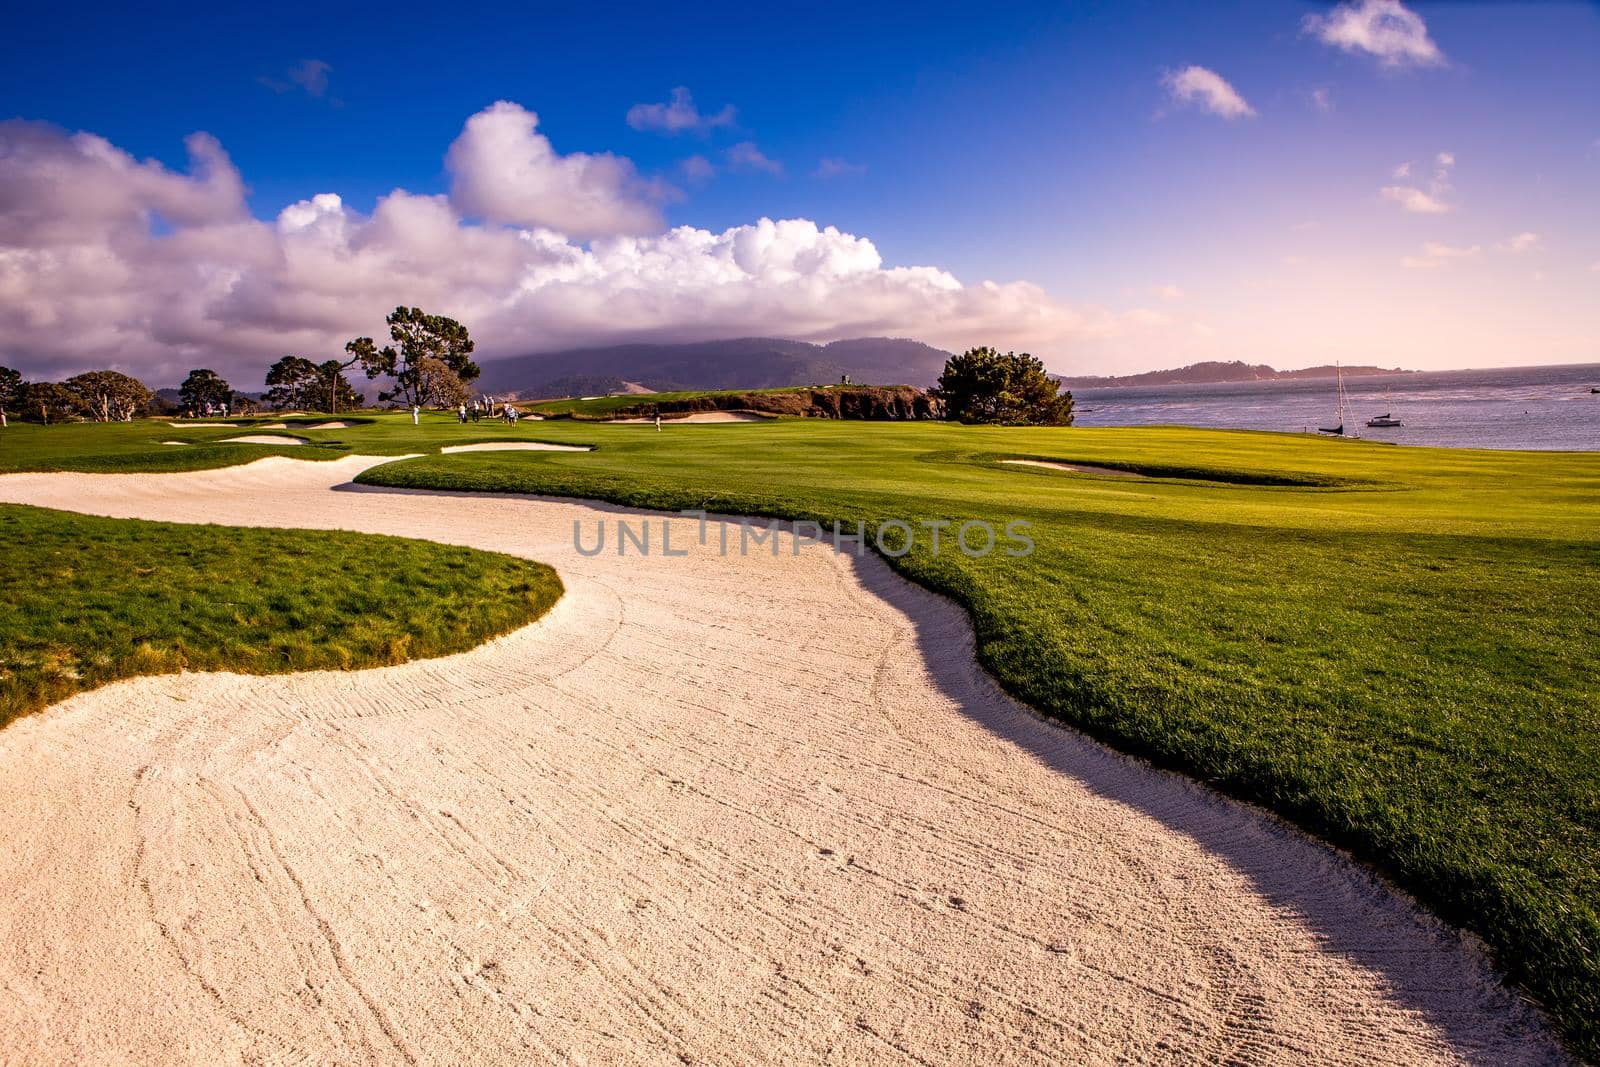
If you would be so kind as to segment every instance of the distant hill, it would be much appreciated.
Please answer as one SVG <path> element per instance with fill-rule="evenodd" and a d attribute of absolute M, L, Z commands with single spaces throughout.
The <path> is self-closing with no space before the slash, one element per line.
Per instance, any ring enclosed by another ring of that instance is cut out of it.
<path fill-rule="evenodd" d="M 929 386 L 937 379 L 950 353 L 916 341 L 891 338 L 861 338 L 820 344 L 775 338 L 749 338 L 681 344 L 634 344 L 543 353 L 481 362 L 482 374 L 477 387 L 489 393 L 513 392 L 524 398 L 615 393 L 629 387 L 660 391 L 748 389 L 833 384 L 848 374 L 854 382 Z"/>
<path fill-rule="evenodd" d="M 1279 371 L 1268 365 L 1250 365 L 1240 361 L 1207 361 L 1169 370 L 1154 371 L 1124 376 L 1096 377 L 1092 376 L 1063 378 L 1067 387 L 1096 388 L 1155 385 L 1180 385 L 1334 377 L 1340 368 L 1330 365 L 1319 366 L 1295 370 Z M 1371 366 L 1343 366 L 1345 376 L 1356 377 L 1405 374 L 1410 372 L 1398 368 L 1388 369 Z"/>

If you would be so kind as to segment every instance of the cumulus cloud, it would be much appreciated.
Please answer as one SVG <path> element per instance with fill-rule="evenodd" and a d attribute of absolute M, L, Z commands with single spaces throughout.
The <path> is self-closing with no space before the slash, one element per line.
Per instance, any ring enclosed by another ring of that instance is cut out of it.
<path fill-rule="evenodd" d="M 1350 53 L 1363 53 L 1376 57 L 1382 65 L 1389 67 L 1415 66 L 1424 67 L 1439 66 L 1445 63 L 1444 55 L 1430 37 L 1424 20 L 1397 0 L 1358 0 L 1354 3 L 1341 3 L 1326 15 L 1308 14 L 1302 22 L 1303 31 L 1315 36 L 1324 43 Z"/>
<path fill-rule="evenodd" d="M 329 63 L 319 59 L 307 58 L 286 71 L 283 79 L 264 76 L 258 79 L 260 83 L 281 94 L 289 92 L 297 88 L 314 98 L 324 98 L 329 86 L 329 75 L 333 68 Z"/>
<path fill-rule="evenodd" d="M 1256 112 L 1226 80 L 1210 69 L 1196 65 L 1191 65 L 1180 70 L 1167 72 L 1161 79 L 1175 103 L 1187 105 L 1191 104 L 1226 119 L 1255 116 Z"/>
<path fill-rule="evenodd" d="M 1383 198 L 1399 204 L 1408 212 L 1427 214 L 1438 214 L 1447 213 L 1452 210 L 1450 206 L 1434 196 L 1418 188 L 1403 186 L 1385 186 L 1379 192 Z"/>
<path fill-rule="evenodd" d="M 766 156 L 754 142 L 746 141 L 734 145 L 727 149 L 725 154 L 729 167 L 736 171 L 748 173 L 758 172 L 781 175 L 784 169 L 782 164 Z"/>
<path fill-rule="evenodd" d="M 697 154 L 684 159 L 679 164 L 679 170 L 684 180 L 692 184 L 702 184 L 716 175 L 716 168 L 705 156 Z"/>
<path fill-rule="evenodd" d="M 1409 256 L 1401 258 L 1402 265 L 1410 269 L 1433 269 L 1454 261 L 1478 257 L 1481 250 L 1481 246 L 1458 247 L 1436 242 L 1428 242 L 1423 245 L 1422 256 Z"/>
<path fill-rule="evenodd" d="M 827 179 L 864 173 L 867 169 L 866 165 L 853 163 L 838 157 L 824 157 L 819 160 L 818 166 L 813 173 L 816 178 Z"/>
<path fill-rule="evenodd" d="M 1536 250 L 1542 245 L 1542 238 L 1537 232 L 1525 231 L 1514 235 L 1496 246 L 1498 250 L 1515 254 L 1521 254 Z"/>
<path fill-rule="evenodd" d="M 631 161 L 611 154 L 556 153 L 546 137 L 537 132 L 538 115 L 513 102 L 501 101 L 472 116 L 446 154 L 446 166 L 452 177 L 450 201 L 466 214 L 492 222 L 557 229 L 576 238 L 655 232 L 663 226 L 658 204 L 668 193 L 660 184 L 641 181 Z"/>
<path fill-rule="evenodd" d="M 503 103 L 474 116 L 450 153 L 456 187 L 449 196 L 393 191 L 364 214 L 329 192 L 292 203 L 271 220 L 255 219 L 245 205 L 243 180 L 217 141 L 201 133 L 188 139 L 189 165 L 183 173 L 136 159 L 98 136 L 18 121 L 0 122 L 0 361 L 33 376 L 62 376 L 95 367 L 115 367 L 160 385 L 176 382 L 194 365 L 213 366 L 243 387 L 258 383 L 268 362 L 287 352 L 319 359 L 338 354 L 349 337 L 381 331 L 383 315 L 397 304 L 415 304 L 469 323 L 484 358 L 584 344 L 773 335 L 819 340 L 865 335 L 903 335 L 955 347 L 981 342 L 1034 349 L 1138 326 L 1106 312 L 1068 309 L 1029 282 L 965 284 L 937 266 L 887 266 L 870 240 L 804 219 L 765 220 L 717 231 L 686 226 L 639 234 L 655 217 L 625 195 L 622 161 L 596 167 L 588 156 L 568 172 L 538 134 L 531 112 Z M 534 209 L 530 185 L 545 190 L 558 206 Z M 594 235 L 587 241 L 554 225 L 562 220 Z"/>
<path fill-rule="evenodd" d="M 730 105 L 725 105 L 718 113 L 707 115 L 700 112 L 687 88 L 682 86 L 672 89 L 668 103 L 640 103 L 632 106 L 626 114 L 626 122 L 636 130 L 675 135 L 686 132 L 702 136 L 719 127 L 731 127 L 735 124 L 736 110 Z"/>
<path fill-rule="evenodd" d="M 1454 209 L 1447 199 L 1453 188 L 1450 182 L 1451 172 L 1455 164 L 1455 157 L 1452 152 L 1442 151 L 1435 156 L 1435 168 L 1426 190 L 1412 185 L 1395 185 L 1383 187 L 1379 192 L 1382 197 L 1399 205 L 1409 212 L 1425 214 L 1444 214 Z M 1412 177 L 1414 168 L 1410 161 L 1396 167 L 1393 173 L 1395 179 L 1404 180 Z"/>

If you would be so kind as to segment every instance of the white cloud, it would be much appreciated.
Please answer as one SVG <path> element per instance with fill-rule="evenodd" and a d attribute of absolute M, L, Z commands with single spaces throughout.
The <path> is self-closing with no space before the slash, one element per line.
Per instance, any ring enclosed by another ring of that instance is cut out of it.
<path fill-rule="evenodd" d="M 821 340 L 864 335 L 908 335 L 956 348 L 980 342 L 1036 349 L 1138 327 L 1137 320 L 1063 306 L 1029 282 L 964 284 L 936 266 L 886 266 L 871 240 L 803 219 L 763 220 L 718 231 L 685 226 L 646 235 L 610 232 L 584 243 L 550 226 L 464 219 L 526 217 L 529 184 L 553 189 L 557 208 L 540 209 L 539 220 L 570 217 L 594 232 L 596 214 L 640 224 L 651 220 L 637 203 L 620 198 L 616 169 L 584 162 L 554 184 L 545 172 L 572 158 L 552 156 L 526 111 L 504 103 L 475 116 L 450 152 L 458 186 L 451 196 L 392 191 L 364 215 L 330 192 L 291 204 L 270 221 L 250 216 L 240 175 L 216 141 L 201 133 L 190 138 L 188 173 L 137 160 L 99 137 L 18 121 L 0 122 L 0 361 L 32 376 L 65 375 L 95 367 L 116 367 L 161 385 L 176 382 L 194 365 L 212 366 L 244 388 L 258 384 L 268 362 L 289 351 L 319 359 L 338 354 L 350 336 L 380 333 L 384 314 L 398 304 L 415 304 L 468 323 L 484 358 L 581 344 L 766 335 Z"/>
<path fill-rule="evenodd" d="M 1186 295 L 1183 289 L 1174 284 L 1167 284 L 1157 287 L 1156 292 L 1163 300 L 1172 301 L 1178 301 L 1184 299 Z"/>
<path fill-rule="evenodd" d="M 1397 186 L 1385 186 L 1380 191 L 1380 195 L 1386 199 L 1398 203 L 1408 212 L 1427 214 L 1443 214 L 1452 210 L 1451 206 L 1443 202 L 1436 197 L 1415 187 Z"/>
<path fill-rule="evenodd" d="M 299 88 L 312 98 L 321 98 L 326 94 L 329 84 L 329 74 L 333 69 L 330 64 L 320 59 L 307 58 L 285 72 L 284 80 L 264 76 L 258 79 L 260 83 L 281 94 Z"/>
<path fill-rule="evenodd" d="M 472 116 L 446 154 L 446 166 L 452 177 L 450 200 L 462 213 L 492 222 L 550 228 L 578 238 L 657 231 L 664 225 L 657 205 L 668 193 L 662 186 L 640 180 L 631 161 L 608 153 L 559 155 L 537 129 L 538 115 L 514 103 L 501 101 Z"/>
<path fill-rule="evenodd" d="M 1388 186 L 1381 189 L 1380 194 L 1383 198 L 1399 204 L 1407 211 L 1426 214 L 1441 214 L 1451 212 L 1454 208 L 1446 199 L 1453 190 L 1450 179 L 1455 160 L 1453 153 L 1442 151 L 1436 155 L 1434 172 L 1426 190 L 1413 186 Z M 1393 173 L 1394 178 L 1402 180 L 1410 178 L 1413 173 L 1413 163 L 1405 162 L 1396 167 Z"/>
<path fill-rule="evenodd" d="M 749 173 L 758 172 L 781 175 L 784 169 L 782 164 L 766 156 L 753 141 L 745 141 L 734 145 L 726 150 L 725 157 L 730 168 L 736 171 Z"/>
<path fill-rule="evenodd" d="M 1303 31 L 1314 35 L 1323 42 L 1347 52 L 1368 54 L 1378 58 L 1382 65 L 1390 67 L 1414 66 L 1425 67 L 1444 65 L 1445 57 L 1430 37 L 1424 20 L 1397 0 L 1356 0 L 1356 3 L 1341 3 L 1326 15 L 1308 14 L 1302 22 Z"/>
<path fill-rule="evenodd" d="M 1542 245 L 1542 239 L 1539 234 L 1529 231 L 1525 231 L 1515 235 L 1500 243 L 1496 246 L 1498 250 L 1515 254 L 1521 254 L 1536 250 Z"/>
<path fill-rule="evenodd" d="M 842 158 L 834 157 L 823 157 L 813 173 L 815 177 L 825 179 L 864 173 L 867 169 L 866 165 L 853 163 Z"/>
<path fill-rule="evenodd" d="M 1191 65 L 1180 70 L 1164 73 L 1162 82 L 1175 102 L 1182 104 L 1194 104 L 1207 111 L 1227 119 L 1255 116 L 1256 112 L 1230 84 L 1213 70 L 1196 65 Z"/>
<path fill-rule="evenodd" d="M 732 127 L 737 114 L 731 105 L 726 105 L 717 113 L 710 115 L 702 114 L 696 106 L 688 89 L 681 86 L 673 89 L 667 103 L 641 103 L 633 105 L 626 114 L 626 122 L 636 130 L 658 132 L 670 135 L 689 132 L 702 136 L 719 127 Z"/>
<path fill-rule="evenodd" d="M 1481 246 L 1475 245 L 1468 247 L 1452 246 L 1436 242 L 1425 242 L 1422 255 L 1418 257 L 1404 256 L 1401 261 L 1403 266 L 1412 269 L 1433 269 L 1453 261 L 1475 258 L 1481 251 Z"/>
<path fill-rule="evenodd" d="M 716 168 L 705 156 L 696 154 L 683 160 L 679 164 L 679 170 L 685 180 L 692 184 L 702 184 L 716 175 Z"/>
<path fill-rule="evenodd" d="M 1452 246 L 1437 242 L 1426 242 L 1423 247 L 1425 255 L 1433 258 L 1448 259 L 1470 258 L 1477 256 L 1481 250 L 1481 246 L 1475 245 L 1468 247 Z"/>

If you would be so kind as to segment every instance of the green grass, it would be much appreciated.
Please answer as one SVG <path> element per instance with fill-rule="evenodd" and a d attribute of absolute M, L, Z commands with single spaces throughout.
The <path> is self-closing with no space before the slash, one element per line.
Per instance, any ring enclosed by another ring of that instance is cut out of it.
<path fill-rule="evenodd" d="M 229 528 L 107 519 L 14 505 L 0 505 L 0 588 L 5 591 L 6 612 L 0 614 L 0 725 L 86 689 L 131 676 L 206 669 L 265 674 L 297 670 L 362 668 L 464 650 L 538 618 L 561 594 L 561 584 L 551 568 L 512 557 L 408 539 L 343 533 Z"/>
<path fill-rule="evenodd" d="M 1173 429 L 1012 429 L 800 419 L 718 426 L 598 425 L 565 421 L 461 428 L 437 415 L 418 430 L 401 416 L 331 435 L 330 447 L 388 455 L 467 440 L 530 439 L 599 445 L 595 452 L 436 455 L 371 469 L 360 481 L 401 487 L 538 492 L 667 509 L 693 508 L 811 520 L 1028 519 L 1038 549 L 1026 559 L 929 554 L 925 539 L 894 565 L 910 578 L 954 597 L 972 613 L 983 664 L 1017 697 L 1110 743 L 1264 805 L 1375 863 L 1444 917 L 1485 937 L 1503 968 L 1545 1003 L 1584 1055 L 1600 1055 L 1600 715 L 1594 680 L 1600 631 L 1600 455 L 1415 449 L 1289 435 Z M 1119 467 L 1162 477 L 1119 479 L 1000 465 L 1015 456 Z M 47 431 L 91 437 L 107 427 L 58 427 Z M 17 462 L 0 439 L 0 466 Z"/>
<path fill-rule="evenodd" d="M 454 413 L 423 412 L 421 428 L 413 427 L 407 414 L 282 417 L 268 415 L 245 419 L 195 421 L 228 423 L 227 427 L 208 427 L 161 419 L 109 424 L 73 423 L 47 426 L 14 422 L 0 433 L 0 473 L 32 471 L 148 472 L 208 469 L 244 463 L 274 455 L 306 460 L 334 460 L 351 454 L 357 441 L 363 455 L 388 455 L 431 450 L 440 445 L 491 440 L 534 440 L 542 438 L 540 420 L 525 420 L 513 429 L 497 418 L 460 426 Z M 226 438 L 254 434 L 271 434 L 300 438 L 307 443 L 296 446 L 227 443 Z M 312 430 L 308 427 L 331 421 L 346 421 L 355 424 L 345 429 Z M 285 429 L 264 429 L 264 425 L 285 423 Z M 180 447 L 167 441 L 185 442 Z"/>

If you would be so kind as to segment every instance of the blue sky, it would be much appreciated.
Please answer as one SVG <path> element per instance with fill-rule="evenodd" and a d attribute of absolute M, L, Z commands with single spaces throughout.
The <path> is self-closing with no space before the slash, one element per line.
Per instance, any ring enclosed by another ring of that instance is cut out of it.
<path fill-rule="evenodd" d="M 1600 8 L 1589 4 L 1409 4 L 1440 59 L 1407 63 L 1326 42 L 1303 19 L 1335 17 L 1332 5 L 1248 4 L 923 5 L 862 10 L 866 5 L 496 8 L 445 6 L 195 8 L 58 6 L 16 16 L 0 51 L 0 114 L 95 134 L 131 157 L 187 173 L 184 136 L 202 130 L 216 138 L 246 185 L 249 215 L 267 222 L 315 193 L 338 193 L 344 210 L 367 218 L 391 190 L 444 195 L 453 188 L 444 155 L 470 116 L 503 99 L 531 111 L 556 154 L 611 153 L 632 162 L 638 183 L 650 182 L 660 224 L 721 233 L 765 217 L 805 219 L 871 241 L 885 266 L 935 266 L 971 288 L 987 279 L 1031 284 L 1072 319 L 1014 336 L 1063 369 L 1128 369 L 1234 356 L 1289 366 L 1332 358 L 1422 367 L 1600 359 Z M 628 123 L 630 107 L 666 103 L 680 85 L 706 118 L 734 108 L 732 122 L 675 133 Z M 1250 110 L 1233 118 L 1175 96 L 1170 76 L 1194 65 L 1222 79 Z M 637 336 L 727 333 L 753 320 L 695 309 L 683 322 L 640 318 Z M 988 317 L 1016 312 L 951 312 L 930 340 L 983 343 Z M 769 332 L 822 337 L 832 332 L 821 309 L 773 317 Z M 1412 211 L 1381 190 L 1400 186 L 1428 194 L 1440 211 Z M 524 348 L 587 338 L 577 322 L 548 336 L 529 330 Z M 773 167 L 733 166 L 734 145 L 753 145 Z M 917 333 L 903 309 L 880 319 L 895 332 Z M 510 319 L 494 339 L 509 350 L 524 342 Z M 692 178 L 683 162 L 697 155 L 715 172 Z M 310 341 L 314 326 L 289 323 L 292 343 Z M 200 344 L 187 328 L 169 330 L 179 347 Z M 880 321 L 858 313 L 840 328 Z"/>

